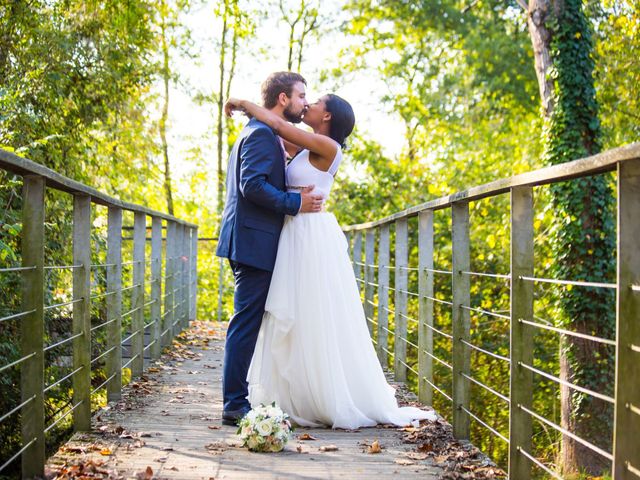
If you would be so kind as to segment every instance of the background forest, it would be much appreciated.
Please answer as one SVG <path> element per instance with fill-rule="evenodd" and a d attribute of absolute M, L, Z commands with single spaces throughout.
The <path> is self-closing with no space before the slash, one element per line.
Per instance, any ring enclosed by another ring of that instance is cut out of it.
<path fill-rule="evenodd" d="M 298 70 L 307 78 L 311 97 L 330 91 L 343 95 L 355 106 L 357 126 L 333 191 L 330 208 L 344 225 L 381 218 L 404 208 L 490 181 L 640 140 L 640 4 L 633 0 L 566 0 L 566 14 L 549 23 L 554 38 L 548 46 L 553 63 L 542 77 L 536 74 L 531 28 L 522 0 L 320 1 L 314 0 L 0 0 L 0 146 L 123 200 L 142 204 L 200 225 L 198 319 L 228 319 L 232 311 L 232 282 L 213 254 L 223 196 L 226 158 L 244 119 L 222 117 L 222 104 L 230 94 L 257 100 L 262 79 L 272 70 Z M 568 187 L 536 189 L 536 274 L 577 279 L 615 281 L 612 265 L 614 178 L 606 175 L 598 184 L 577 186 L 603 199 L 595 215 L 604 239 L 600 245 L 575 248 L 576 255 L 597 251 L 594 271 L 562 254 L 580 232 L 563 228 L 562 218 L 576 219 L 571 206 L 577 192 Z M 509 272 L 509 200 L 500 196 L 471 204 L 472 268 L 476 271 Z M 564 399 L 554 383 L 536 383 L 536 405 L 546 417 L 575 428 L 603 448 L 610 446 L 611 412 L 581 399 Z M 21 179 L 0 171 L 0 267 L 19 264 Z M 70 261 L 71 199 L 49 192 L 46 230 L 48 259 L 62 265 Z M 586 462 L 554 432 L 536 424 L 536 455 L 549 464 L 570 472 L 582 465 L 585 474 L 607 470 L 598 461 Z M 536 316 L 555 325 L 570 326 L 581 298 L 564 290 L 549 288 L 536 291 Z M 555 334 L 536 336 L 536 366 L 557 373 L 563 356 L 578 361 L 581 353 L 574 345 L 562 345 Z M 472 284 L 472 305 L 492 311 L 509 311 L 508 284 L 485 281 Z M 504 354 L 508 351 L 508 324 L 473 316 L 472 328 L 482 345 Z M 473 391 L 474 407 L 499 433 L 508 434 L 508 416 L 501 404 L 481 390 Z M 612 351 L 602 350 L 592 372 L 564 372 L 600 390 L 612 388 Z M 497 362 L 473 358 L 474 375 L 502 393 L 508 392 L 508 367 Z M 436 268 L 450 268 L 450 215 L 436 214 Z M 506 445 L 473 423 L 471 440 L 506 468 Z M 19 307 L 19 277 L 0 276 L 0 317 Z M 18 356 L 14 323 L 0 323 L 0 357 L 3 365 Z M 48 303 L 66 301 L 71 278 L 63 271 L 47 277 Z M 15 450 L 16 423 L 1 424 L 0 460 Z M 611 315 L 602 313 L 595 324 L 575 325 L 579 330 L 613 336 Z M 68 311 L 47 318 L 50 338 L 69 325 Z M 51 417 L 68 403 L 69 391 L 53 391 L 48 407 Z M 95 212 L 96 244 L 104 241 L 98 232 L 106 226 L 106 212 Z M 63 422 L 48 440 L 52 449 L 69 431 Z M 16 378 L 2 373 L 0 387 L 4 393 L 15 390 Z M 603 422 L 591 431 L 580 430 L 580 415 Z M 436 370 L 436 380 L 449 392 L 450 372 Z M 450 419 L 451 405 L 438 397 L 434 407 Z M 0 398 L 1 413 L 18 405 L 11 395 Z M 417 261 L 416 225 L 411 222 L 412 262 Z M 590 300 L 604 310 L 613 307 L 611 296 Z M 450 314 L 444 311 L 437 316 L 441 329 L 450 328 Z M 444 278 L 436 287 L 440 299 L 451 295 Z M 436 341 L 436 350 L 449 359 L 451 346 Z M 562 409 L 571 405 L 575 414 L 565 420 Z M 410 278 L 409 290 L 417 291 L 417 279 Z M 415 316 L 417 303 L 408 307 Z"/>

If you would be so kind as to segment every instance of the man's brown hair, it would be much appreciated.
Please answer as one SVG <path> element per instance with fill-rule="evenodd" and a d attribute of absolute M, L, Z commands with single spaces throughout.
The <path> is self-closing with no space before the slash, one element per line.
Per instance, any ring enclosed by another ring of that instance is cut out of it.
<path fill-rule="evenodd" d="M 305 86 L 307 83 L 303 76 L 297 73 L 284 71 L 286 72 L 277 72 L 270 74 L 268 78 L 264 81 L 261 87 L 261 91 L 263 106 L 269 110 L 277 105 L 280 93 L 285 93 L 290 99 L 294 83 L 302 82 Z"/>

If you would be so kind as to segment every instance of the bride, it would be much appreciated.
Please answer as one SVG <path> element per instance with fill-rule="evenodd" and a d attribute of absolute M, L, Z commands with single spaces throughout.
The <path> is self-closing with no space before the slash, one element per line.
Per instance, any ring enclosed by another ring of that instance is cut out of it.
<path fill-rule="evenodd" d="M 393 388 L 387 383 L 370 339 L 345 237 L 333 214 L 325 211 L 286 217 L 280 237 L 277 256 L 260 331 L 248 375 L 250 404 L 254 407 L 275 401 L 298 425 L 312 427 L 326 426 L 347 429 L 384 424 L 403 426 L 417 419 L 435 419 L 435 414 L 411 407 L 398 407 Z M 303 148 L 286 167 L 288 191 L 297 191 L 310 184 L 327 200 L 340 163 L 345 139 L 353 130 L 355 119 L 351 105 L 337 95 L 328 94 L 309 106 L 303 121 L 313 129 L 313 133 L 295 127 L 268 110 L 248 101 L 230 98 L 224 109 L 229 116 L 236 109 L 268 125 L 290 145 Z"/>

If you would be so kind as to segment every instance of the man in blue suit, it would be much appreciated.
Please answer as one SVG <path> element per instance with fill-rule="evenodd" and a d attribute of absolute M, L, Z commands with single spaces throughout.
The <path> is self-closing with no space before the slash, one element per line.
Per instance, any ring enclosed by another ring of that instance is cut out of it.
<path fill-rule="evenodd" d="M 261 324 L 277 251 L 278 242 L 285 215 L 321 211 L 322 196 L 309 194 L 314 186 L 309 186 L 300 193 L 286 192 L 285 177 L 285 153 L 281 140 L 271 128 L 253 118 L 243 129 L 233 147 L 229 160 L 226 185 L 227 193 L 216 255 L 228 259 L 235 277 L 234 312 L 227 331 L 223 371 L 223 424 L 233 425 L 249 411 L 247 374 Z M 262 86 L 262 99 L 264 107 L 293 123 L 299 123 L 309 105 L 305 97 L 306 80 L 300 75 L 290 72 L 277 72 L 269 76 Z"/>

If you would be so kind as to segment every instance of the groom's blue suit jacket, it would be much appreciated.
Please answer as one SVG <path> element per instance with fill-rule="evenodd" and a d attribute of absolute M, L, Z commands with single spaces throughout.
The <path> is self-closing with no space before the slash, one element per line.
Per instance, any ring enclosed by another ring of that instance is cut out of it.
<path fill-rule="evenodd" d="M 285 188 L 284 152 L 276 135 L 270 127 L 254 118 L 249 121 L 240 134 L 231 152 L 227 171 L 226 187 L 227 189 L 226 202 L 222 218 L 216 255 L 243 264 L 270 271 L 274 268 L 278 242 L 285 215 L 296 215 L 300 207 L 301 198 L 299 193 L 286 193 Z"/>

